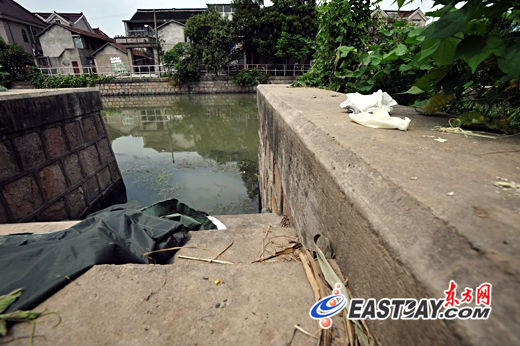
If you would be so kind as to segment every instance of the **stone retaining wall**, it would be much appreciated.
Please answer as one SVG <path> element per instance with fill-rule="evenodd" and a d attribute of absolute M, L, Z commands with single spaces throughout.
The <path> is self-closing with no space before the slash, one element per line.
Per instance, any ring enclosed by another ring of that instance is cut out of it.
<path fill-rule="evenodd" d="M 256 92 L 256 87 L 248 87 L 236 85 L 229 76 L 203 76 L 200 81 L 181 86 L 175 86 L 171 85 L 168 78 L 127 78 L 104 82 L 99 82 L 97 85 L 102 96 L 124 96 L 147 95 L 187 94 L 235 93 L 252 93 Z M 296 77 L 289 77 L 275 76 L 270 78 L 270 84 L 289 84 L 293 82 Z"/>
<path fill-rule="evenodd" d="M 315 234 L 327 236 L 333 246 L 336 260 L 356 298 L 445 298 L 451 279 L 458 284 L 457 300 L 467 286 L 474 290 L 485 281 L 493 285 L 491 314 L 488 320 L 373 320 L 367 321 L 379 344 L 388 345 L 430 344 L 435 345 L 520 344 L 520 256 L 520 190 L 503 188 L 495 182 L 511 181 L 520 182 L 520 138 L 511 136 L 498 139 L 485 139 L 433 131 L 434 126 L 447 126 L 449 118 L 440 116 L 422 116 L 409 107 L 396 107 L 393 115 L 412 118 L 410 129 L 405 131 L 366 128 L 350 121 L 339 105 L 346 96 L 331 91 L 309 88 L 288 88 L 268 85 L 258 87 L 258 104 L 260 120 L 259 181 L 263 209 L 288 216 L 306 246 L 313 248 Z"/>
<path fill-rule="evenodd" d="M 81 218 L 87 214 L 112 204 L 126 202 L 125 187 L 112 150 L 100 112 L 102 107 L 99 92 L 94 89 L 68 89 L 57 91 L 14 91 L 2 93 L 0 97 L 0 223 L 38 221 L 50 221 Z"/>

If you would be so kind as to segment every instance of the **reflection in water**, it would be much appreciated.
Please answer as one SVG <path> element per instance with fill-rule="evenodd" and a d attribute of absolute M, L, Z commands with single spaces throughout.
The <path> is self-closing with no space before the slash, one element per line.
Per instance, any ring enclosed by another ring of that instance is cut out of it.
<path fill-rule="evenodd" d="M 106 108 L 103 113 L 104 119 L 116 158 L 125 182 L 129 202 L 136 201 L 141 205 L 148 205 L 160 200 L 175 197 L 195 208 L 214 214 L 258 213 L 258 114 L 255 95 L 183 95 L 181 96 L 128 98 L 128 103 L 145 105 L 150 104 L 157 106 L 125 107 L 125 102 L 119 108 Z M 109 100 L 104 104 L 110 104 Z"/>

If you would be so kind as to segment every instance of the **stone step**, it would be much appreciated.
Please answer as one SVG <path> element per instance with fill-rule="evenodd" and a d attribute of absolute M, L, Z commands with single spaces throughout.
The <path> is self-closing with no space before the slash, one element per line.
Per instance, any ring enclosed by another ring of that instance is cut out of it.
<path fill-rule="evenodd" d="M 280 223 L 283 217 L 269 213 L 265 213 L 263 214 L 251 214 L 225 215 L 215 216 L 220 220 L 230 229 L 241 228 L 260 228 Z M 67 221 L 39 222 L 0 224 L 0 235 L 5 235 L 17 233 L 48 233 L 66 229 L 80 222 L 80 220 L 71 220 Z"/>
<path fill-rule="evenodd" d="M 169 265 L 103 265 L 94 267 L 41 304 L 35 310 L 57 311 L 62 319 L 61 325 L 53 328 L 56 318 L 52 315 L 39 319 L 34 340 L 39 345 L 97 344 L 124 345 L 158 344 L 205 345 L 227 344 L 236 345 L 280 345 L 290 343 L 296 323 L 314 335 L 318 335 L 318 324 L 308 317 L 308 310 L 314 302 L 313 292 L 307 280 L 302 264 L 291 255 L 280 256 L 268 261 L 251 263 L 260 256 L 261 248 L 265 248 L 264 258 L 291 245 L 297 238 L 295 229 L 280 226 L 280 217 L 270 214 L 219 216 L 218 218 L 228 226 L 228 230 L 190 232 L 190 239 Z M 30 329 L 29 325 L 19 324 L 13 327 L 8 337 L 15 337 L 14 344 L 26 345 Z M 212 258 L 233 243 L 219 258 L 235 264 L 206 263 L 178 257 L 182 255 L 204 258 Z M 298 332 L 294 336 L 293 345 L 309 345 L 317 343 L 315 339 Z"/>
<path fill-rule="evenodd" d="M 298 241 L 297 231 L 292 228 L 285 228 L 280 226 L 281 217 L 271 214 L 252 214 L 250 215 L 220 216 L 218 217 L 229 229 L 221 232 L 217 230 L 190 232 L 190 239 L 184 248 L 177 252 L 175 256 L 175 260 L 181 255 L 204 258 L 212 258 L 228 247 L 230 247 L 218 258 L 237 263 L 249 263 L 262 258 L 261 250 L 264 249 L 264 258 L 274 255 L 276 251 L 283 250 Z"/>

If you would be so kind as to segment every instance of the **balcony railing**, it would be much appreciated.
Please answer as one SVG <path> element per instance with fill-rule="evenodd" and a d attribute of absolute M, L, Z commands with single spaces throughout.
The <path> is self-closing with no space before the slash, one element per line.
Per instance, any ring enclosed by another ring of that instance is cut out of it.
<path fill-rule="evenodd" d="M 128 30 L 126 36 L 131 37 L 149 37 L 154 36 L 153 30 L 139 29 L 141 30 Z"/>

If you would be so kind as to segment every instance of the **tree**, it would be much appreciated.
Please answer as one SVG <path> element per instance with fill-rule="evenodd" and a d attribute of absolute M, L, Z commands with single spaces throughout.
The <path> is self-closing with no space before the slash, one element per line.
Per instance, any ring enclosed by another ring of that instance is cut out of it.
<path fill-rule="evenodd" d="M 286 63 L 290 60 L 299 60 L 312 54 L 313 44 L 317 29 L 317 17 L 316 4 L 314 0 L 274 0 L 272 6 L 266 7 L 260 7 L 258 3 L 252 0 L 234 0 L 233 4 L 234 10 L 233 23 L 234 37 L 241 43 L 243 48 L 249 57 L 260 55 L 265 59 L 275 62 L 282 61 Z"/>
<path fill-rule="evenodd" d="M 34 65 L 34 58 L 29 54 L 21 47 L 17 45 L 13 44 L 7 44 L 0 36 L 0 65 L 2 65 L 5 72 L 9 74 L 11 80 L 22 80 L 26 78 L 27 74 L 27 66 Z"/>
<path fill-rule="evenodd" d="M 253 39 L 257 36 L 261 9 L 261 4 L 253 0 L 233 0 L 232 4 L 233 10 L 234 8 L 232 23 L 231 23 L 234 41 L 242 44 L 242 49 L 247 56 L 247 60 L 251 62 L 254 61 L 254 56 L 257 52 L 257 46 Z"/>
<path fill-rule="evenodd" d="M 185 29 L 185 34 L 199 49 L 202 53 L 202 62 L 217 75 L 219 70 L 233 60 L 234 56 L 233 51 L 234 42 L 232 33 L 231 22 L 223 18 L 214 8 L 210 8 L 205 13 L 192 17 L 187 21 Z"/>
<path fill-rule="evenodd" d="M 198 62 L 198 56 L 196 48 L 189 43 L 181 43 L 176 44 L 172 49 L 163 54 L 162 59 L 164 66 L 172 70 L 173 70 L 173 79 L 174 83 L 179 85 L 199 78 L 200 74 Z"/>
<path fill-rule="evenodd" d="M 313 45 L 313 41 L 311 38 L 305 37 L 299 34 L 293 35 L 289 34 L 284 31 L 281 36 L 278 40 L 276 46 L 276 56 L 283 58 L 287 60 L 292 58 L 298 61 L 304 57 L 310 55 Z"/>

